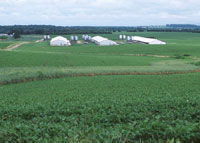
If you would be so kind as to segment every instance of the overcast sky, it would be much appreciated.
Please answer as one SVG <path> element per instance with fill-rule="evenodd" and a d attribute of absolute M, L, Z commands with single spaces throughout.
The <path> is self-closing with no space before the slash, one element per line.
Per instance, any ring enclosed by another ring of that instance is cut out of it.
<path fill-rule="evenodd" d="M 127 26 L 150 25 L 159 25 L 175 23 L 186 24 L 184 23 L 193 24 L 200 24 L 200 0 L 0 0 L 0 25 L 4 25 L 25 24 L 25 25 L 32 24 L 61 25 L 59 26 Z"/>

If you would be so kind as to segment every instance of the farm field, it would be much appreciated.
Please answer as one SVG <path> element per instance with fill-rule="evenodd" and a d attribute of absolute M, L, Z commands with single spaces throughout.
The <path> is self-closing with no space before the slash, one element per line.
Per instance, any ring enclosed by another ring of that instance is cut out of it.
<path fill-rule="evenodd" d="M 0 87 L 1 93 L 0 99 L 1 111 L 1 127 L 0 131 L 1 135 L 0 142 L 8 141 L 13 142 L 17 140 L 20 142 L 81 142 L 121 142 L 146 141 L 153 142 L 169 142 L 174 139 L 181 142 L 199 142 L 200 118 L 199 110 L 200 94 L 200 73 L 195 74 L 181 75 L 151 76 L 114 76 L 92 77 L 82 77 L 58 79 L 19 84 Z"/>
<path fill-rule="evenodd" d="M 0 126 L 0 142 L 53 142 L 51 143 L 60 142 L 117 142 L 121 143 L 130 142 L 148 142 L 153 143 L 157 142 L 166 143 L 176 142 L 181 143 L 196 143 L 200 142 L 200 69 L 200 34 L 195 33 L 155 32 L 139 32 L 135 33 L 127 32 L 122 34 L 155 37 L 168 43 L 165 45 L 150 45 L 130 44 L 126 43 L 115 46 L 97 46 L 91 43 L 87 44 L 78 44 L 72 43 L 71 47 L 53 47 L 49 46 L 49 42 L 41 42 L 37 43 L 34 41 L 42 39 L 42 35 L 35 35 L 23 36 L 18 40 L 0 41 Z M 112 34 L 102 35 L 118 42 L 119 31 Z M 18 43 L 27 42 L 9 51 L 7 49 Z M 69 38 L 69 34 L 64 36 Z"/>
<path fill-rule="evenodd" d="M 7 42 L 8 41 L 4 42 L 6 41 L 1 42 L 0 40 L 0 49 L 5 49 L 10 45 L 14 43 L 15 42 L 9 42 L 11 41 Z"/>

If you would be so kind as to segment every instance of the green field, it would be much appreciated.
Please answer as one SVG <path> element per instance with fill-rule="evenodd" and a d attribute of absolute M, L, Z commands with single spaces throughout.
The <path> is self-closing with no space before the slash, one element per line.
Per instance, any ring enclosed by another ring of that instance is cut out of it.
<path fill-rule="evenodd" d="M 8 41 L 0 41 L 0 49 L 5 49 L 10 45 L 14 44 L 14 42 Z"/>
<path fill-rule="evenodd" d="M 35 43 L 35 41 L 41 39 L 43 35 L 36 35 L 22 36 L 20 40 L 0 41 L 0 48 L 0 87 L 0 142 L 10 142 L 14 143 L 29 142 L 56 143 L 75 142 L 90 143 L 99 142 L 117 143 L 136 142 L 153 143 L 157 142 L 162 143 L 196 143 L 200 142 L 200 73 L 198 72 L 200 67 L 200 34 L 180 32 L 180 33 L 149 32 L 133 33 L 128 32 L 122 34 L 144 36 L 157 38 L 167 42 L 167 45 L 150 45 L 130 44 L 126 43 L 115 46 L 97 46 L 94 44 L 73 44 L 69 47 L 50 47 L 48 42 Z M 10 45 L 19 42 L 30 42 L 10 51 L 2 50 Z M 102 35 L 106 37 L 117 41 L 120 33 L 116 33 L 106 35 Z M 64 36 L 69 38 L 69 34 Z"/>

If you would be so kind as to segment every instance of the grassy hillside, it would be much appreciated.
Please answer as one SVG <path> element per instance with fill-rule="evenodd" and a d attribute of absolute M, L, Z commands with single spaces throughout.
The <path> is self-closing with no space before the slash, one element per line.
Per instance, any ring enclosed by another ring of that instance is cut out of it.
<path fill-rule="evenodd" d="M 49 46 L 49 42 L 36 43 L 35 41 L 42 38 L 42 35 L 23 35 L 19 40 L 10 40 L 6 42 L 0 42 L 0 87 L 0 142 L 20 142 L 40 142 L 45 143 L 74 142 L 91 143 L 96 142 L 133 143 L 131 142 L 168 143 L 174 142 L 181 143 L 200 143 L 200 87 L 200 75 L 199 71 L 200 61 L 200 34 L 190 33 L 165 33 L 161 32 L 121 33 L 115 33 L 102 36 L 118 41 L 119 34 L 133 35 L 158 38 L 168 43 L 165 45 L 145 45 L 124 43 L 117 46 L 98 46 L 94 44 L 73 44 L 69 47 L 53 47 Z M 23 41 L 28 42 L 10 51 L 3 50 L 11 44 L 15 44 Z M 64 36 L 69 38 L 69 34 Z"/>

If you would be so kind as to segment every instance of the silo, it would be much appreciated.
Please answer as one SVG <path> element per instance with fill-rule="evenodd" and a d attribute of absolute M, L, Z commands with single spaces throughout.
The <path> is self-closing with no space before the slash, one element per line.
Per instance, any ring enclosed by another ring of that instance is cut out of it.
<path fill-rule="evenodd" d="M 126 40 L 126 35 L 123 35 L 123 39 Z"/>
<path fill-rule="evenodd" d="M 78 41 L 78 36 L 74 36 L 74 40 L 77 41 Z"/>
<path fill-rule="evenodd" d="M 71 41 L 74 41 L 74 36 L 70 36 Z"/>
<path fill-rule="evenodd" d="M 44 40 L 48 39 L 47 38 L 47 35 L 44 35 Z"/>
<path fill-rule="evenodd" d="M 88 35 L 85 35 L 85 41 L 87 41 L 89 37 Z"/>
<path fill-rule="evenodd" d="M 82 35 L 82 39 L 84 40 L 85 39 L 85 35 Z"/>
<path fill-rule="evenodd" d="M 88 36 L 88 39 L 90 42 L 92 38 L 90 37 L 92 36 Z"/>
<path fill-rule="evenodd" d="M 122 34 L 121 36 L 120 34 L 119 39 L 122 40 L 123 38 Z"/>

